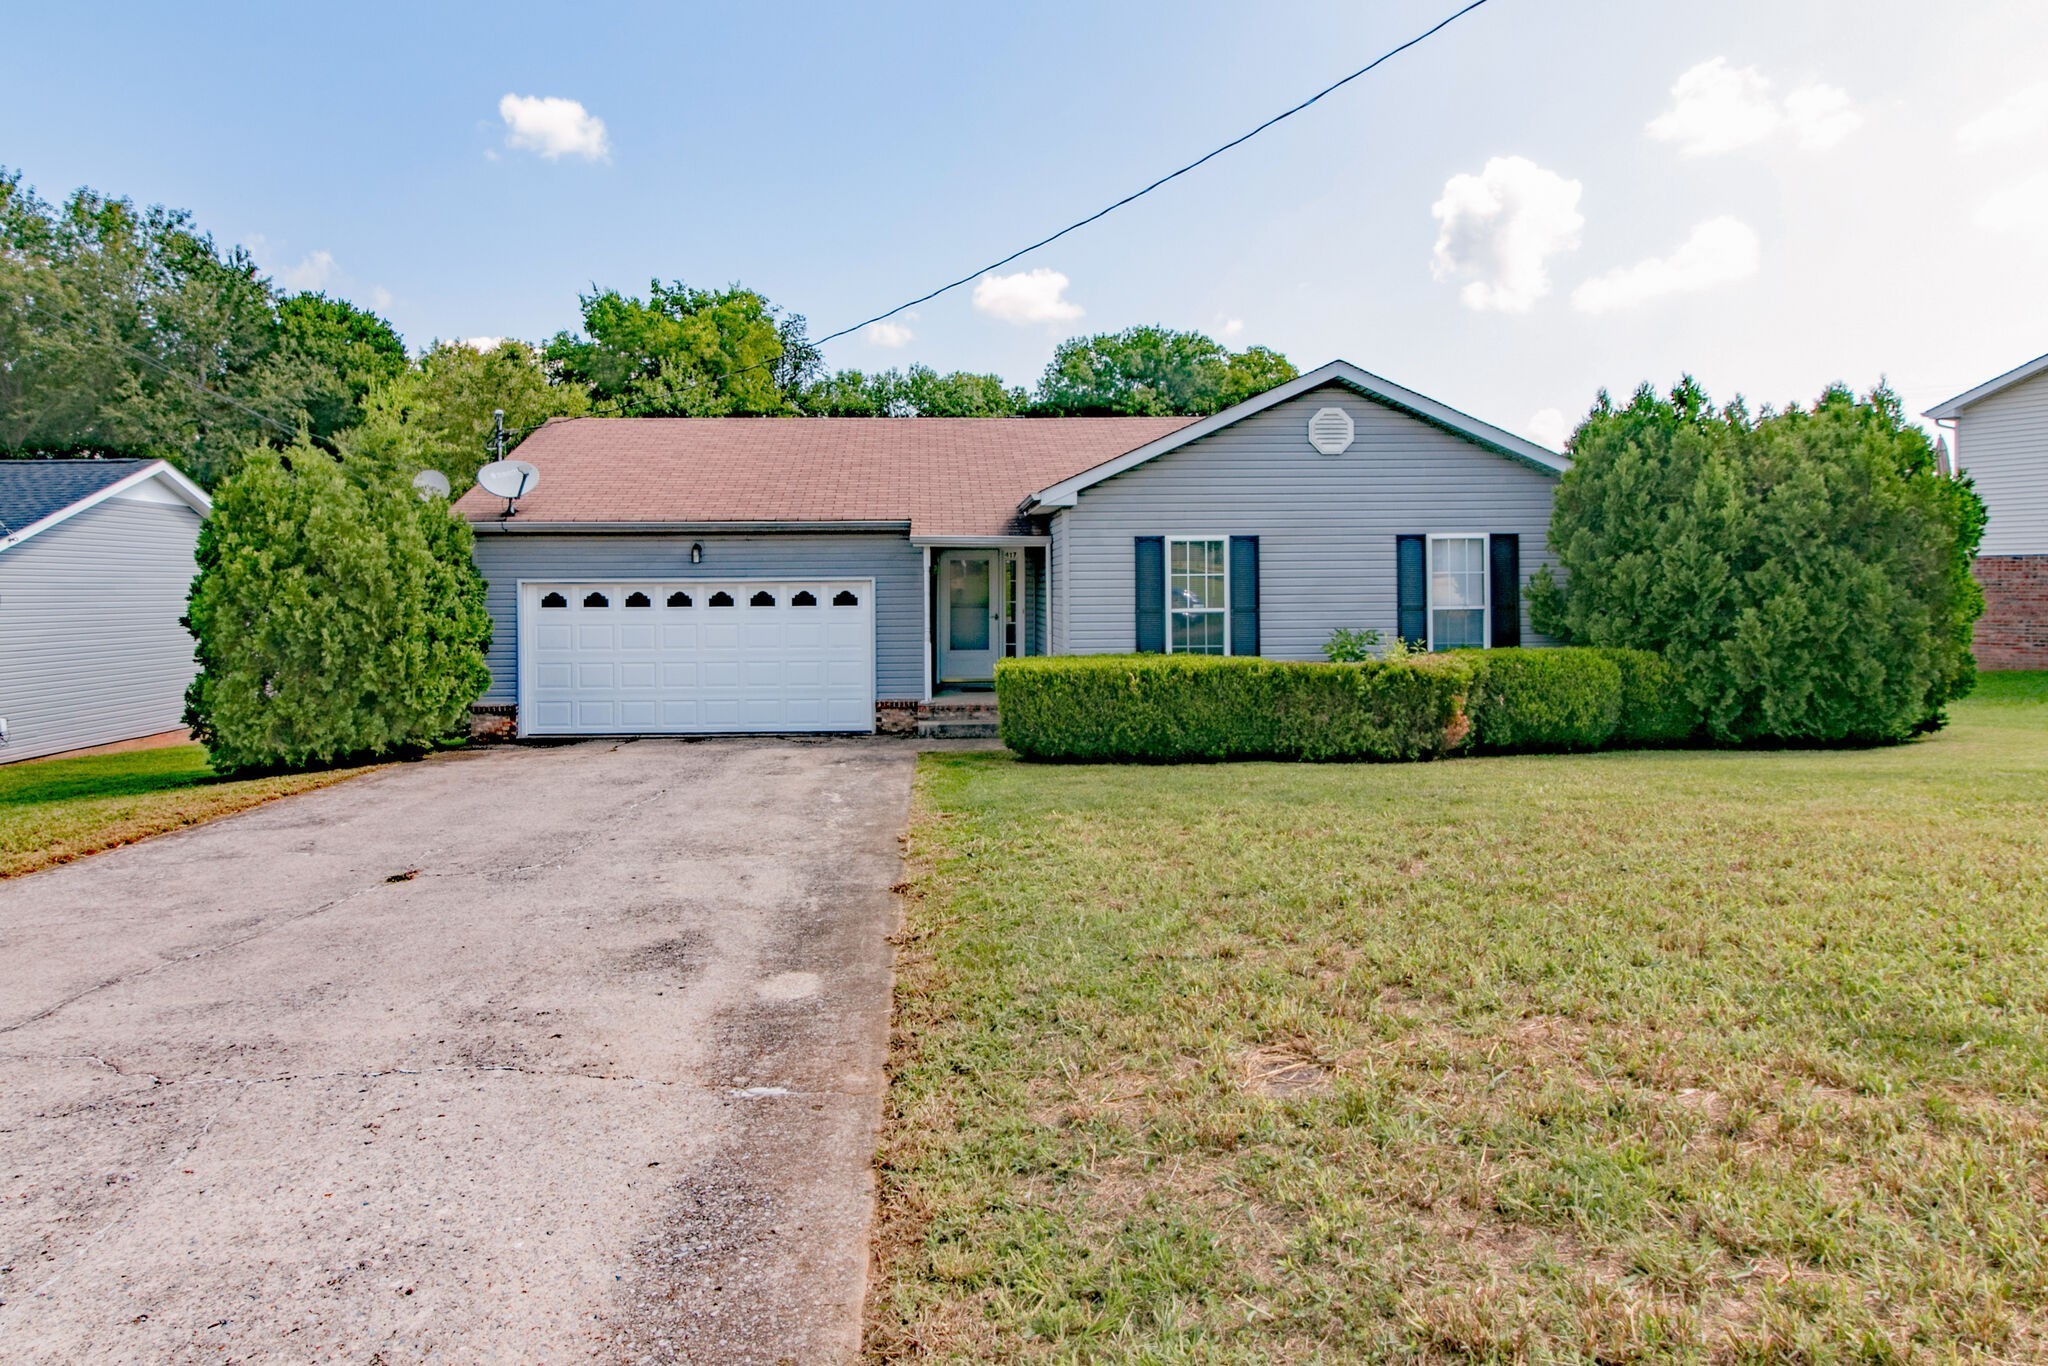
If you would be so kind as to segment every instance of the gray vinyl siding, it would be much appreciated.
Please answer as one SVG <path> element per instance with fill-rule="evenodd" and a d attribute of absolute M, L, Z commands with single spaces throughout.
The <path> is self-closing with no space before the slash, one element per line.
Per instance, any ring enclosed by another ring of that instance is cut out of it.
<path fill-rule="evenodd" d="M 1970 476 L 1987 507 L 1988 521 L 1980 553 L 1989 557 L 2048 553 L 2048 371 L 1975 402 L 1961 412 L 1957 427 L 1956 453 L 1961 469 Z"/>
<path fill-rule="evenodd" d="M 1067 653 L 1067 570 L 1065 552 L 1067 513 L 1061 510 L 1053 513 L 1048 524 L 1049 544 L 1047 554 L 1049 584 L 1047 618 L 1047 654 Z"/>
<path fill-rule="evenodd" d="M 594 579 L 874 578 L 878 700 L 923 698 L 924 641 L 922 620 L 921 553 L 901 534 L 609 535 L 500 534 L 479 530 L 474 559 L 487 584 L 487 606 L 492 620 L 491 683 L 484 702 L 516 702 L 516 584 L 521 580 L 574 581 Z M 688 547 L 699 540 L 706 547 L 702 564 L 690 565 Z"/>
<path fill-rule="evenodd" d="M 1396 633 L 1396 536 L 1407 533 L 1516 533 L 1524 579 L 1549 560 L 1547 529 L 1557 477 L 1468 441 L 1334 384 L 1299 396 L 1080 492 L 1076 506 L 1053 517 L 1056 607 L 1055 650 L 1067 653 L 1123 652 L 1135 648 L 1133 537 L 1144 535 L 1259 535 L 1261 650 L 1268 657 L 1317 660 L 1330 631 L 1342 626 Z M 1343 456 L 1322 456 L 1309 445 L 1305 430 L 1310 415 L 1324 406 L 1342 406 L 1355 420 L 1355 442 Z M 1528 630 L 1525 606 L 1524 641 L 1548 643 Z"/>
<path fill-rule="evenodd" d="M 1022 611 L 1024 631 L 1021 646 L 1022 653 L 1029 655 L 1046 653 L 1046 603 L 1044 561 L 1044 550 L 1028 547 L 1022 555 L 1024 603 Z"/>
<path fill-rule="evenodd" d="M 0 747 L 0 761 L 12 761 L 166 732 L 182 726 L 183 694 L 196 670 L 192 640 L 181 624 L 191 583 L 200 515 L 187 506 L 115 497 L 88 509 L 0 553 L 0 714 L 9 724 L 9 740 Z"/>

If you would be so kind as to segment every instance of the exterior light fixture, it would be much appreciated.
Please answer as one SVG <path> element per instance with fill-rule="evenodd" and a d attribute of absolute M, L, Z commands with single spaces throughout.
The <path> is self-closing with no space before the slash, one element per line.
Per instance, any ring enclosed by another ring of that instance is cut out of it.
<path fill-rule="evenodd" d="M 690 547 L 689 556 L 690 563 L 694 565 L 703 563 L 704 548 L 702 542 L 696 542 Z"/>

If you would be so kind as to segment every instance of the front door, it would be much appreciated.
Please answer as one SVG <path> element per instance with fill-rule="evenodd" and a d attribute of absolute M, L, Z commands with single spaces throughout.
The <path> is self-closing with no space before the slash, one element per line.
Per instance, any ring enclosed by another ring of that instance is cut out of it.
<path fill-rule="evenodd" d="M 937 672 L 941 685 L 991 682 L 1001 648 L 1001 606 L 995 587 L 1000 556 L 994 551 L 947 550 L 937 556 Z"/>

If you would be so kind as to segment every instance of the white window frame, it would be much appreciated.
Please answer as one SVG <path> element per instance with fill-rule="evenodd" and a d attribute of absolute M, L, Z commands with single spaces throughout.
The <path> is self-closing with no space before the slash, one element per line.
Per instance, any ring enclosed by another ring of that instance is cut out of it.
<path fill-rule="evenodd" d="M 1439 541 L 1480 541 L 1481 548 L 1480 584 L 1481 588 L 1479 608 L 1482 618 L 1483 648 L 1491 648 L 1491 628 L 1492 622 L 1490 533 L 1459 532 L 1455 533 L 1429 533 L 1426 540 L 1425 585 L 1426 645 L 1429 652 L 1436 652 L 1435 616 L 1439 608 L 1435 600 L 1434 583 L 1435 548 Z M 1471 610 L 1470 607 L 1447 608 L 1441 610 Z"/>
<path fill-rule="evenodd" d="M 1223 605 L 1221 609 L 1198 609 L 1207 614 L 1219 612 L 1223 619 L 1224 658 L 1232 654 L 1230 538 L 1228 534 L 1178 534 L 1163 537 L 1164 644 L 1166 654 L 1174 653 L 1172 622 L 1176 609 L 1173 602 L 1172 547 L 1177 544 L 1220 542 L 1223 548 Z"/>

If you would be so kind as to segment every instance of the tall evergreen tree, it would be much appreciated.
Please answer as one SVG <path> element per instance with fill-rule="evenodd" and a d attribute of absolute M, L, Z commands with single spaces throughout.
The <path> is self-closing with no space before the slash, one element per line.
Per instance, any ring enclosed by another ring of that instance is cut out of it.
<path fill-rule="evenodd" d="M 1969 568 L 1984 527 L 1984 507 L 1967 482 L 1941 475 L 1926 433 L 1906 422 L 1897 396 L 1882 386 L 1860 400 L 1842 386 L 1830 387 L 1813 406 L 1751 417 L 1740 401 L 1718 410 L 1689 378 L 1663 398 L 1644 386 L 1622 407 L 1603 396 L 1570 442 L 1574 462 L 1557 491 L 1549 537 L 1562 577 L 1542 570 L 1530 584 L 1531 617 L 1538 629 L 1571 642 L 1657 649 L 1678 672 L 1713 736 L 1723 741 L 1862 742 L 1895 739 L 1940 724 L 1944 704 L 1968 691 L 1975 677 L 1969 638 L 1983 601 Z"/>

